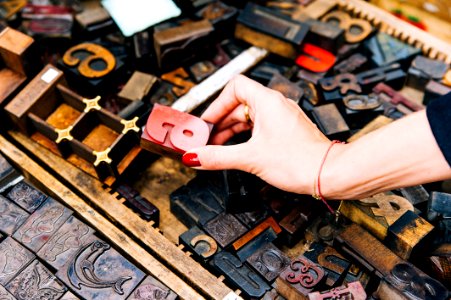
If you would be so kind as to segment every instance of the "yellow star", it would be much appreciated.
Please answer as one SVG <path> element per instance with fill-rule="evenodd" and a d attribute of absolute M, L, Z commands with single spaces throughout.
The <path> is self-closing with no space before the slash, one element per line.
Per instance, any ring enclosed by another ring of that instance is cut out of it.
<path fill-rule="evenodd" d="M 86 105 L 84 112 L 88 112 L 95 109 L 96 110 L 100 110 L 101 108 L 102 107 L 98 104 L 98 100 L 99 102 L 101 98 L 102 97 L 98 96 L 92 99 L 83 98 L 82 100 Z"/>
<path fill-rule="evenodd" d="M 136 124 L 139 118 L 137 117 L 132 118 L 134 119 L 128 120 L 124 120 L 126 119 L 121 120 L 121 122 L 124 126 L 123 131 L 122 129 L 122 134 L 126 134 L 128 131 L 132 130 L 136 132 L 139 132 L 140 129 L 139 128 Z"/>
<path fill-rule="evenodd" d="M 54 141 L 58 144 L 64 140 L 65 139 L 69 141 L 73 139 L 70 132 L 72 130 L 73 126 L 70 126 L 64 129 L 55 129 L 55 131 L 58 135 L 57 139 Z"/>
<path fill-rule="evenodd" d="M 113 161 L 112 160 L 108 155 L 111 150 L 112 149 L 108 148 L 106 150 L 98 152 L 99 151 L 93 151 L 93 153 L 96 157 L 96 160 L 93 165 L 97 167 L 101 162 L 104 162 L 109 164 Z"/>

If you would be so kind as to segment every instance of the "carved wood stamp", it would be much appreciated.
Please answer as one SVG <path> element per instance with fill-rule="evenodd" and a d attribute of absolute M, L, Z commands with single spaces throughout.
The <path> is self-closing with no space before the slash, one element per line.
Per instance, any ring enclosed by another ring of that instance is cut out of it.
<path fill-rule="evenodd" d="M 132 293 L 126 300 L 157 300 L 161 299 L 174 300 L 178 298 L 177 294 L 176 294 L 170 289 L 158 280 L 151 276 L 147 276 L 144 280 Z"/>
<path fill-rule="evenodd" d="M 8 292 L 6 288 L 1 285 L 0 286 L 0 299 L 5 300 L 17 300 L 17 298 L 15 298 L 12 294 Z"/>
<path fill-rule="evenodd" d="M 6 197 L 10 199 L 29 213 L 33 213 L 47 198 L 47 196 L 38 190 L 34 187 L 24 181 L 21 181 L 14 186 L 8 193 Z"/>
<path fill-rule="evenodd" d="M 271 243 L 268 243 L 257 251 L 252 255 L 245 260 L 269 282 L 274 281 L 285 268 L 290 264 L 290 260 L 287 256 Z"/>
<path fill-rule="evenodd" d="M 220 246 L 224 248 L 228 246 L 237 239 L 241 236 L 247 231 L 246 227 L 239 222 L 233 215 L 227 214 L 220 214 L 220 215 L 208 222 L 204 226 L 204 230 L 208 233 L 217 241 Z"/>
<path fill-rule="evenodd" d="M 10 237 L 8 237 L 0 243 L 0 284 L 5 285 L 30 263 L 32 262 L 35 257 L 36 256 L 20 244 Z"/>
<path fill-rule="evenodd" d="M 135 71 L 122 89 L 117 96 L 125 102 L 138 101 L 143 100 L 149 93 L 157 81 L 157 77 L 150 74 L 142 73 L 144 72 Z"/>
<path fill-rule="evenodd" d="M 12 235 L 18 227 L 22 225 L 26 220 L 28 218 L 29 214 L 18 206 L 4 197 L 0 195 L 0 232 L 6 233 L 8 235 Z"/>

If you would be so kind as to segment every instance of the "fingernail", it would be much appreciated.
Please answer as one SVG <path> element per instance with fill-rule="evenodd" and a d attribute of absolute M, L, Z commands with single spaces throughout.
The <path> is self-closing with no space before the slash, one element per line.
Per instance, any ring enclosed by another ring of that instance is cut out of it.
<path fill-rule="evenodd" d="M 182 160 L 183 164 L 189 167 L 197 167 L 201 166 L 201 164 L 196 153 L 186 153 L 182 156 Z"/>

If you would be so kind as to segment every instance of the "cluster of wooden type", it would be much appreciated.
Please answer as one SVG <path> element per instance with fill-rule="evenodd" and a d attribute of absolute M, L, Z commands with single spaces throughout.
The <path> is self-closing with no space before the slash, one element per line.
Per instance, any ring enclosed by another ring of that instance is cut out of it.
<path fill-rule="evenodd" d="M 41 192 L 15 170 L 4 157 L 0 156 L 0 294 L 3 299 L 13 300 L 48 299 L 85 299 L 147 299 L 148 295 L 159 295 L 165 299 L 175 299 L 177 295 L 154 277 L 147 275 L 109 244 L 106 238 L 85 223 L 70 209 L 56 200 Z"/>

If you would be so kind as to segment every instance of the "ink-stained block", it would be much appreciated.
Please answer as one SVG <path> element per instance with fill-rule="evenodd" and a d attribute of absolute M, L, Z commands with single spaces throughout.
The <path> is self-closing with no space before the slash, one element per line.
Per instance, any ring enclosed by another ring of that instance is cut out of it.
<path fill-rule="evenodd" d="M 75 20 L 79 26 L 81 30 L 81 34 L 87 39 L 91 39 L 91 37 L 102 35 L 112 31 L 116 28 L 113 20 L 106 9 L 100 5 L 91 5 L 83 9 L 83 11 L 75 15 Z"/>
<path fill-rule="evenodd" d="M 0 195 L 0 232 L 4 233 L 8 235 L 12 235 L 18 227 L 19 227 L 25 222 L 29 215 L 28 213 L 7 199 Z"/>
<path fill-rule="evenodd" d="M 268 227 L 260 233 L 256 235 L 249 241 L 236 251 L 236 254 L 241 261 L 245 263 L 246 259 L 252 255 L 267 244 L 271 243 L 277 239 L 278 235 L 272 227 Z"/>
<path fill-rule="evenodd" d="M 0 286 L 0 299 L 5 300 L 17 300 L 17 298 L 16 298 L 10 293 L 6 290 L 6 288 L 1 285 Z"/>
<path fill-rule="evenodd" d="M 265 294 L 261 300 L 287 300 L 282 296 L 274 289 L 273 289 L 269 291 L 265 293 Z"/>
<path fill-rule="evenodd" d="M 204 230 L 214 238 L 222 248 L 226 247 L 236 240 L 241 236 L 247 231 L 246 227 L 239 222 L 233 215 L 223 213 L 208 222 L 204 226 Z"/>
<path fill-rule="evenodd" d="M 189 70 L 191 74 L 194 78 L 197 83 L 198 83 L 205 79 L 214 73 L 217 69 L 217 68 L 212 62 L 208 61 L 203 61 L 195 63 L 191 66 L 190 66 Z"/>
<path fill-rule="evenodd" d="M 287 67 L 282 65 L 269 62 L 265 60 L 260 63 L 251 70 L 249 74 L 249 77 L 265 85 L 267 85 L 272 78 L 277 74 L 280 75 L 285 73 L 288 69 Z"/>
<path fill-rule="evenodd" d="M 383 115 L 380 115 L 367 124 L 361 129 L 357 132 L 352 135 L 347 141 L 350 142 L 354 141 L 369 133 L 390 123 L 394 120 Z"/>
<path fill-rule="evenodd" d="M 179 157 L 188 150 L 206 145 L 208 141 L 212 127 L 209 123 L 193 115 L 188 114 L 160 104 L 155 104 L 153 109 L 148 119 L 141 138 L 141 146 L 148 151 L 154 152 L 165 155 L 169 155 L 175 157 Z"/>
<path fill-rule="evenodd" d="M 305 231 L 305 239 L 309 242 L 314 242 L 312 241 L 321 242 L 332 246 L 334 239 L 337 235 L 342 229 L 343 223 L 343 219 L 339 218 L 327 211 L 322 213 L 315 219 L 310 224 Z"/>
<path fill-rule="evenodd" d="M 47 196 L 31 185 L 24 181 L 21 181 L 14 186 L 8 193 L 6 196 L 11 200 L 28 212 L 33 213 L 47 198 Z"/>
<path fill-rule="evenodd" d="M 38 252 L 39 250 L 71 215 L 72 211 L 56 201 L 49 197 L 44 204 L 30 216 L 24 224 L 14 233 L 13 237 L 25 246 L 34 252 Z"/>
<path fill-rule="evenodd" d="M 363 19 L 355 18 L 351 17 L 350 15 L 343 11 L 335 10 L 322 17 L 320 21 L 331 24 L 343 29 L 345 31 L 344 34 L 345 41 L 350 44 L 359 43 L 366 39 L 373 31 L 373 28 L 369 22 Z"/>
<path fill-rule="evenodd" d="M 62 281 L 81 298 L 86 299 L 126 299 L 144 277 L 144 273 L 122 256 L 114 249 L 110 245 L 99 239 L 95 239 L 79 249 L 63 267 L 59 269 L 56 275 Z"/>
<path fill-rule="evenodd" d="M 213 258 L 213 264 L 226 278 L 234 286 L 238 288 L 243 292 L 246 297 L 255 298 L 261 298 L 270 288 L 266 282 L 257 274 L 244 264 L 236 257 L 230 253 L 225 251 L 217 253 Z"/>
<path fill-rule="evenodd" d="M 224 35 L 230 35 L 229 31 L 232 26 L 233 28 L 236 12 L 237 14 L 238 9 L 232 6 L 226 5 L 220 1 L 215 1 L 208 4 L 203 8 L 196 12 L 197 17 L 209 20 L 213 24 L 215 28 L 215 35 L 219 36 Z"/>
<path fill-rule="evenodd" d="M 362 300 L 366 300 L 367 296 L 364 288 L 359 281 L 354 281 L 356 282 L 351 282 L 346 284 L 339 287 L 334 288 L 330 290 L 320 292 L 308 293 L 308 300 L 315 300 L 338 299 L 343 299 Z"/>
<path fill-rule="evenodd" d="M 80 300 L 80 298 L 76 297 L 72 292 L 68 291 L 59 299 L 62 300 Z"/>
<path fill-rule="evenodd" d="M 213 255 L 220 251 L 221 251 L 221 247 L 219 247 L 216 241 L 210 236 L 196 226 L 194 226 L 179 236 L 179 243 L 184 245 L 194 256 L 197 260 L 201 262 L 205 262 L 213 257 Z"/>
<path fill-rule="evenodd" d="M 346 140 L 350 134 L 350 130 L 346 122 L 342 116 L 334 103 L 330 103 L 313 108 L 312 113 L 313 118 L 315 122 L 323 133 L 331 139 Z"/>
<path fill-rule="evenodd" d="M 282 93 L 284 97 L 290 99 L 299 104 L 304 94 L 304 90 L 293 82 L 278 73 L 277 73 L 272 76 L 272 77 L 269 83 L 268 84 L 268 88 L 269 88 L 273 89 Z"/>
<path fill-rule="evenodd" d="M 336 57 L 330 52 L 326 50 L 315 45 L 308 43 L 303 44 L 301 49 L 301 53 L 296 59 L 296 64 L 301 67 L 315 73 L 323 73 L 328 71 L 334 65 L 336 61 Z"/>
<path fill-rule="evenodd" d="M 125 204 L 138 214 L 144 219 L 148 221 L 154 221 L 156 227 L 159 225 L 159 220 L 160 212 L 158 208 L 154 205 L 147 199 L 141 196 L 138 191 L 134 190 L 130 185 L 122 184 L 117 187 L 117 192 L 126 199 Z"/>
<path fill-rule="evenodd" d="M 335 65 L 333 68 L 334 74 L 351 73 L 356 73 L 366 67 L 368 61 L 367 57 L 363 55 L 360 53 L 355 53 L 348 58 L 343 60 Z"/>
<path fill-rule="evenodd" d="M 345 31 L 341 28 L 328 23 L 317 20 L 312 19 L 308 19 L 304 21 L 311 26 L 308 35 L 307 33 L 306 42 L 316 45 L 332 53 L 337 53 L 338 49 L 344 44 L 345 40 L 344 35 Z"/>
<path fill-rule="evenodd" d="M 424 90 L 427 84 L 430 80 L 434 80 L 439 81 L 445 76 L 445 74 L 449 68 L 448 64 L 444 62 L 428 58 L 419 54 L 412 62 L 411 66 L 408 70 L 407 80 L 405 84 L 418 90 Z"/>
<path fill-rule="evenodd" d="M 73 216 L 71 216 L 54 234 L 42 248 L 38 251 L 37 255 L 49 264 L 56 269 L 58 269 L 64 265 L 80 248 L 93 238 L 94 230 L 87 225 L 83 223 Z"/>
<path fill-rule="evenodd" d="M 34 260 L 31 264 L 6 285 L 6 287 L 10 293 L 14 295 L 18 300 L 41 299 L 59 299 L 67 291 L 67 287 L 58 279 L 41 263 L 37 260 Z"/>
<path fill-rule="evenodd" d="M 21 271 L 30 263 L 32 262 L 35 257 L 35 255 L 29 251 L 24 247 L 10 237 L 8 237 L 0 243 L 0 285 L 5 285 Z"/>
<path fill-rule="evenodd" d="M 373 88 L 373 92 L 377 94 L 384 100 L 394 105 L 398 108 L 400 106 L 404 107 L 411 111 L 418 111 L 424 109 L 424 106 L 407 98 L 400 93 L 396 91 L 391 87 L 386 84 L 381 82 Z"/>
<path fill-rule="evenodd" d="M 433 220 L 439 216 L 443 217 L 444 218 L 451 218 L 451 194 L 442 192 L 433 191 L 430 196 L 428 204 L 428 219 Z"/>
<path fill-rule="evenodd" d="M 257 251 L 252 255 L 245 260 L 261 275 L 269 282 L 274 281 L 279 275 L 290 263 L 290 259 L 281 251 L 271 243 L 268 243 Z"/>
<path fill-rule="evenodd" d="M 322 267 L 314 263 L 302 255 L 292 260 L 290 264 L 279 276 L 276 280 L 274 285 L 277 291 L 284 297 L 288 299 L 307 299 L 307 295 L 314 290 L 320 288 L 325 275 L 325 273 Z"/>
<path fill-rule="evenodd" d="M 232 214 L 257 210 L 262 208 L 262 204 L 258 196 L 260 182 L 258 177 L 252 174 L 238 170 L 224 170 L 222 172 L 224 180 L 224 189 L 226 197 L 225 196 L 224 206 L 226 213 L 234 213 Z"/>
<path fill-rule="evenodd" d="M 149 276 L 144 279 L 144 280 L 132 293 L 126 300 L 155 300 L 160 299 L 175 300 L 178 296 L 170 289 L 158 280 L 153 277 Z"/>
<path fill-rule="evenodd" d="M 157 81 L 157 77 L 153 76 L 153 75 L 137 71 L 135 71 L 125 85 L 118 94 L 119 99 L 123 100 L 124 102 L 139 101 L 144 99 L 149 93 Z"/>
<path fill-rule="evenodd" d="M 195 83 L 190 80 L 189 75 L 185 69 L 181 67 L 167 73 L 165 73 L 161 75 L 161 79 L 170 83 L 173 85 L 172 92 L 178 97 L 180 97 L 186 94 L 191 88 L 195 86 Z"/>
<path fill-rule="evenodd" d="M 411 204 L 415 206 L 424 203 L 428 201 L 430 196 L 428 191 L 421 185 L 417 185 L 415 186 L 407 187 L 399 189 L 403 197 L 407 199 Z"/>

